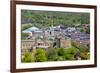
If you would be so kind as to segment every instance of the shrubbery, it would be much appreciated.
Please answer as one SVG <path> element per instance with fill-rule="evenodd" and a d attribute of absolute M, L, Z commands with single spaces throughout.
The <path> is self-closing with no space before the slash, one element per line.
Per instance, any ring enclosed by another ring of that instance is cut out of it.
<path fill-rule="evenodd" d="M 81 59 L 85 60 L 89 59 L 90 55 L 89 52 L 80 52 L 80 49 L 72 46 L 73 47 L 67 48 L 50 48 L 47 50 L 41 49 L 43 48 L 38 48 L 34 54 L 34 55 L 33 57 L 30 53 L 26 53 L 23 59 L 22 58 L 22 62 L 39 62 L 52 61 L 59 61 L 72 60 L 77 60 L 77 58 L 75 56 L 81 57 Z"/>
<path fill-rule="evenodd" d="M 73 41 L 72 40 L 72 45 L 75 47 L 79 49 L 81 59 L 84 60 L 90 59 L 90 52 L 89 45 L 86 45 L 78 44 Z"/>
<path fill-rule="evenodd" d="M 45 50 L 44 50 L 40 48 L 38 49 L 37 50 L 34 56 L 35 62 L 40 62 L 47 61 L 47 58 Z"/>
<path fill-rule="evenodd" d="M 34 59 L 31 53 L 28 52 L 23 55 L 25 56 L 22 56 L 22 62 L 34 62 Z"/>
<path fill-rule="evenodd" d="M 57 52 L 58 51 L 54 48 L 49 48 L 46 53 L 48 58 L 48 62 L 49 60 L 52 61 L 56 61 L 58 57 Z"/>

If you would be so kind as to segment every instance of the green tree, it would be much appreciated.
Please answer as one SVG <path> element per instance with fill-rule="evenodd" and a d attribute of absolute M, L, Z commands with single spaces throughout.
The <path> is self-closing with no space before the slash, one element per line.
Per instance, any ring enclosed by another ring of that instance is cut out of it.
<path fill-rule="evenodd" d="M 24 33 L 22 32 L 21 34 L 21 38 L 22 40 L 27 38 L 29 35 L 28 33 Z"/>
<path fill-rule="evenodd" d="M 89 52 L 89 44 L 87 45 L 79 44 L 74 41 L 72 41 L 72 46 L 73 46 L 79 50 L 81 52 Z"/>
<path fill-rule="evenodd" d="M 66 54 L 65 57 L 66 60 L 74 60 L 74 55 L 70 54 Z"/>
<path fill-rule="evenodd" d="M 57 49 L 53 48 L 49 48 L 47 52 L 48 60 L 51 61 L 57 61 L 58 59 Z"/>
<path fill-rule="evenodd" d="M 90 29 L 88 28 L 84 29 L 81 29 L 80 31 L 85 33 L 90 34 Z"/>
<path fill-rule="evenodd" d="M 90 53 L 88 52 L 82 52 L 81 51 L 80 56 L 82 60 L 86 60 L 90 59 Z"/>
<path fill-rule="evenodd" d="M 89 34 L 90 34 L 90 29 L 88 29 L 90 28 L 86 29 L 86 33 Z"/>
<path fill-rule="evenodd" d="M 88 13 L 80 13 L 76 12 L 78 13 L 72 12 L 58 12 L 54 11 L 56 12 L 46 11 L 38 11 L 26 10 L 22 10 L 21 13 L 21 18 L 24 22 L 22 23 L 30 23 L 35 24 L 33 25 L 39 28 L 46 28 L 50 27 L 53 22 L 54 27 L 55 26 L 56 26 L 60 24 L 71 27 L 75 26 L 77 24 L 89 24 L 90 22 L 90 14 Z"/>
<path fill-rule="evenodd" d="M 28 52 L 24 54 L 22 58 L 22 62 L 34 62 L 34 61 L 33 57 L 31 53 Z"/>
<path fill-rule="evenodd" d="M 65 52 L 64 53 L 64 48 L 59 48 L 58 50 L 58 54 L 59 56 L 63 56 Z"/>
<path fill-rule="evenodd" d="M 66 60 L 74 60 L 75 58 L 74 57 L 77 52 L 78 52 L 80 51 L 76 48 L 72 46 L 73 47 L 65 49 L 65 51 L 64 56 Z"/>
<path fill-rule="evenodd" d="M 39 47 L 36 51 L 34 56 L 35 62 L 42 62 L 47 61 L 46 51 L 40 48 Z"/>

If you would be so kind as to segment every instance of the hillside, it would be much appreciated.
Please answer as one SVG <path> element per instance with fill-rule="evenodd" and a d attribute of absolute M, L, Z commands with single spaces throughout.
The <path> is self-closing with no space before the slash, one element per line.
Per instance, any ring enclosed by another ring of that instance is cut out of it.
<path fill-rule="evenodd" d="M 56 26 L 57 25 L 65 25 L 66 27 L 69 26 L 76 26 L 78 24 L 89 24 L 90 22 L 90 14 L 88 13 L 83 13 L 69 12 L 63 12 L 49 11 L 42 11 L 28 10 L 21 10 L 21 24 L 25 24 L 30 23 L 39 28 L 47 28 L 51 26 L 52 25 Z"/>

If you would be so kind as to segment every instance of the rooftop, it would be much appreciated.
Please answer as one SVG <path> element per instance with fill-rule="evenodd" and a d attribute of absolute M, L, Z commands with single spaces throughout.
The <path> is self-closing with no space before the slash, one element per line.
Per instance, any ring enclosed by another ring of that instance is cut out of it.
<path fill-rule="evenodd" d="M 23 31 L 24 32 L 30 32 L 39 30 L 39 28 L 32 26 L 34 27 L 31 27 Z"/>

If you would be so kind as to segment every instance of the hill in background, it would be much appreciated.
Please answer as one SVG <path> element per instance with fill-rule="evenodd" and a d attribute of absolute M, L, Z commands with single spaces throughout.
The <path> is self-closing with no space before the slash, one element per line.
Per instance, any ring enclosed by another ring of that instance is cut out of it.
<path fill-rule="evenodd" d="M 67 27 L 78 26 L 76 25 L 86 24 L 90 24 L 90 14 L 89 13 L 85 13 L 73 12 L 64 12 L 50 11 L 44 11 L 30 10 L 21 10 L 21 24 L 24 24 L 22 25 L 30 23 L 34 25 L 33 26 L 40 28 L 47 28 L 51 26 L 52 24 L 54 26 L 63 25 Z"/>

